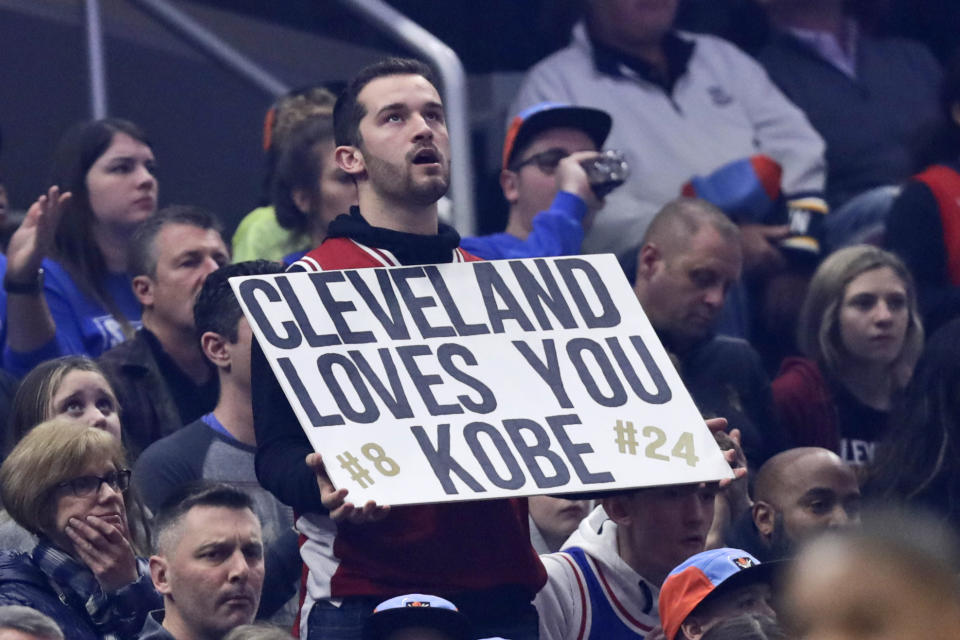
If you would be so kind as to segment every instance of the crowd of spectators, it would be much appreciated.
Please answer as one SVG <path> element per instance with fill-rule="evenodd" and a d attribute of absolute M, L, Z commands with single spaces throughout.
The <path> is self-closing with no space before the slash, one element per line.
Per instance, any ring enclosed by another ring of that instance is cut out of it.
<path fill-rule="evenodd" d="M 266 200 L 243 220 L 229 244 L 217 213 L 184 204 L 159 208 L 152 146 L 137 124 L 113 117 L 69 129 L 56 151 L 50 188 L 30 206 L 2 256 L 0 418 L 6 425 L 0 471 L 0 638 L 211 640 L 297 636 L 313 640 L 544 640 L 775 638 L 939 637 L 960 625 L 960 353 L 960 58 L 944 71 L 920 44 L 873 35 L 836 0 L 767 0 L 770 36 L 751 56 L 721 38 L 676 29 L 677 0 L 588 1 L 567 47 L 531 68 L 511 105 L 498 175 L 510 216 L 502 233 L 464 238 L 441 219 L 439 202 L 449 187 L 450 147 L 443 105 L 431 67 L 414 59 L 390 58 L 364 68 L 338 93 L 316 86 L 279 98 L 265 119 Z M 695 404 L 732 470 L 733 480 L 629 487 L 584 495 L 546 495 L 405 506 L 356 503 L 330 480 L 228 283 L 233 277 L 615 252 L 635 296 Z M 590 166 L 615 148 L 631 169 L 623 179 L 600 185 Z"/>

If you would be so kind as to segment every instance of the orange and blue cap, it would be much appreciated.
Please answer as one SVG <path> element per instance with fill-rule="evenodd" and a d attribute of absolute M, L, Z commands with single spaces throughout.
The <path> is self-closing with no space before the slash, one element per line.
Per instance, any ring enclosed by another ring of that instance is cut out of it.
<path fill-rule="evenodd" d="M 556 102 L 542 102 L 524 109 L 513 118 L 508 128 L 503 147 L 503 169 L 509 168 L 516 150 L 524 148 L 537 134 L 552 128 L 571 128 L 583 131 L 592 139 L 598 150 L 602 148 L 612 126 L 612 117 L 607 113 L 599 109 L 577 106 Z"/>
<path fill-rule="evenodd" d="M 659 613 L 663 630 L 667 640 L 674 640 L 683 622 L 703 600 L 720 588 L 728 589 L 756 582 L 771 582 L 774 563 L 761 564 L 756 558 L 744 550 L 732 548 L 719 548 L 696 554 L 672 570 L 664 582 L 659 595 Z"/>

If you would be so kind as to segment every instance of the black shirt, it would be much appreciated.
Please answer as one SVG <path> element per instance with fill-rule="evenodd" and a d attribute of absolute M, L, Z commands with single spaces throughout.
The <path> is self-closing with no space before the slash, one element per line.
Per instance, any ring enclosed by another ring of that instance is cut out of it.
<path fill-rule="evenodd" d="M 188 424 L 213 410 L 217 403 L 219 392 L 219 380 L 214 369 L 210 365 L 210 375 L 207 382 L 201 385 L 196 385 L 190 376 L 186 374 L 164 350 L 157 337 L 144 327 L 141 331 L 156 360 L 158 368 L 178 411 L 182 424 Z"/>

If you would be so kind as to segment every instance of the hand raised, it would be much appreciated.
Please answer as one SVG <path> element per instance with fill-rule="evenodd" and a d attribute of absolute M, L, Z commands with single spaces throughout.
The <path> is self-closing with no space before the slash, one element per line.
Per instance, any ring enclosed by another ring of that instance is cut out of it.
<path fill-rule="evenodd" d="M 335 489 L 326 471 L 321 455 L 317 453 L 311 453 L 306 458 L 306 463 L 315 473 L 323 505 L 329 512 L 330 518 L 336 522 L 349 522 L 355 524 L 361 524 L 381 520 L 388 515 L 390 507 L 377 505 L 375 501 L 369 501 L 360 508 L 345 500 L 348 493 L 348 489 Z"/>
<path fill-rule="evenodd" d="M 61 194 L 58 187 L 53 186 L 30 207 L 22 223 L 11 237 L 7 251 L 7 275 L 12 281 L 23 282 L 35 277 L 43 259 L 52 249 L 55 233 L 66 204 L 73 197 L 69 192 Z"/>
<path fill-rule="evenodd" d="M 713 434 L 723 452 L 725 460 L 729 463 L 734 474 L 734 479 L 720 480 L 720 487 L 725 488 L 736 480 L 743 478 L 747 475 L 746 459 L 740 446 L 740 431 L 736 428 L 727 435 L 726 430 L 729 422 L 724 418 L 713 418 L 705 420 L 707 426 Z"/>

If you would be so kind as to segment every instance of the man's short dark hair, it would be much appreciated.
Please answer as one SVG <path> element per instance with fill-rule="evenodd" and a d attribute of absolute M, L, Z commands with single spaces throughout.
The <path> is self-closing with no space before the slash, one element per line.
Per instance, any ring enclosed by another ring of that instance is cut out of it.
<path fill-rule="evenodd" d="M 178 224 L 192 226 L 202 229 L 211 229 L 222 235 L 223 227 L 216 215 L 210 211 L 201 207 L 189 205 L 172 205 L 162 209 L 139 225 L 132 236 L 128 250 L 128 272 L 131 277 L 146 275 L 152 278 L 156 275 L 157 257 L 154 245 L 156 238 L 164 227 L 170 224 Z"/>
<path fill-rule="evenodd" d="M 194 304 L 195 333 L 200 336 L 209 331 L 219 334 L 233 344 L 238 340 L 238 323 L 244 314 L 228 281 L 231 277 L 276 274 L 284 271 L 284 267 L 280 263 L 263 260 L 254 260 L 224 266 L 208 275 Z"/>
<path fill-rule="evenodd" d="M 157 553 L 162 554 L 168 551 L 167 535 L 193 507 L 220 507 L 236 510 L 248 509 L 255 513 L 253 501 L 249 494 L 229 484 L 202 481 L 181 486 L 162 503 L 155 516 L 153 523 L 153 530 Z"/>
<path fill-rule="evenodd" d="M 337 146 L 345 145 L 359 147 L 362 143 L 359 127 L 361 121 L 366 114 L 366 107 L 358 101 L 358 95 L 367 84 L 377 78 L 398 75 L 420 75 L 437 88 L 438 84 L 431 68 L 423 62 L 415 59 L 392 57 L 368 66 L 361 70 L 350 82 L 338 98 L 334 108 L 334 119 L 335 141 Z"/>

